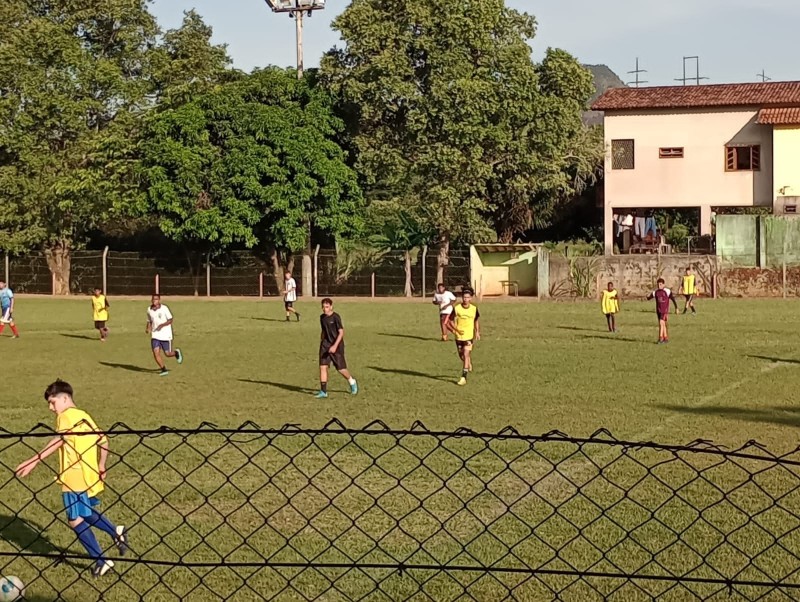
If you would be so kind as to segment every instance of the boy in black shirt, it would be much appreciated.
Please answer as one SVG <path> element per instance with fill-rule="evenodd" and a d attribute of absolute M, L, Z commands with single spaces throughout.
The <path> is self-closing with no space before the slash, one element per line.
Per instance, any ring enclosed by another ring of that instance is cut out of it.
<path fill-rule="evenodd" d="M 345 357 L 344 336 L 344 330 L 340 316 L 333 311 L 333 301 L 329 298 L 324 298 L 321 303 L 323 312 L 320 317 L 321 331 L 321 339 L 319 355 L 320 369 L 320 391 L 316 394 L 316 398 L 327 398 L 328 368 L 331 364 L 347 379 L 350 386 L 350 390 L 353 395 L 358 394 L 358 386 L 356 381 L 348 371 Z"/>

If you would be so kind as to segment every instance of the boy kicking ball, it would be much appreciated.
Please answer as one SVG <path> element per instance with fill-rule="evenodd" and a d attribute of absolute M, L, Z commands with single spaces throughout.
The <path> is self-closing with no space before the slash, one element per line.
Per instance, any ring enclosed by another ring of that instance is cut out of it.
<path fill-rule="evenodd" d="M 50 411 L 56 414 L 56 428 L 58 435 L 49 442 L 41 452 L 16 467 L 16 477 L 23 478 L 30 474 L 42 460 L 59 450 L 59 468 L 57 481 L 61 484 L 63 501 L 69 525 L 95 565 L 91 573 L 96 579 L 106 574 L 115 564 L 106 558 L 91 528 L 96 527 L 111 537 L 121 557 L 125 555 L 128 548 L 125 528 L 114 524 L 95 508 L 101 503 L 96 496 L 103 491 L 106 477 L 106 462 L 108 454 L 108 438 L 103 434 L 98 434 L 99 429 L 89 414 L 78 409 L 74 404 L 72 387 L 66 382 L 58 380 L 47 387 L 44 396 L 48 403 Z"/>

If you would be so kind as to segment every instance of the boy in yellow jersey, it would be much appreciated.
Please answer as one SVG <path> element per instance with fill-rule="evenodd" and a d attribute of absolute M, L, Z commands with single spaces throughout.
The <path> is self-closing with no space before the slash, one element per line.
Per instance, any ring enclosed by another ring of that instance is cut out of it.
<path fill-rule="evenodd" d="M 617 332 L 615 320 L 615 315 L 619 310 L 619 297 L 618 293 L 614 287 L 613 282 L 608 282 L 607 289 L 602 292 L 601 308 L 607 320 L 608 331 L 613 333 Z"/>
<path fill-rule="evenodd" d="M 693 315 L 696 315 L 696 310 L 693 302 L 694 298 L 697 293 L 696 277 L 692 272 L 691 266 L 686 268 L 682 281 L 680 292 L 685 298 L 685 306 L 683 312 L 685 315 L 690 308 Z"/>
<path fill-rule="evenodd" d="M 447 324 L 447 329 L 455 334 L 457 348 L 459 356 L 463 363 L 462 375 L 457 384 L 463 387 L 467 382 L 467 376 L 472 370 L 471 352 L 475 341 L 480 339 L 480 327 L 479 322 L 480 314 L 477 307 L 471 303 L 474 292 L 470 287 L 462 290 L 462 303 L 456 304 Z"/>
<path fill-rule="evenodd" d="M 102 293 L 102 289 L 96 287 L 93 292 L 92 301 L 92 306 L 94 326 L 99 332 L 101 342 L 105 342 L 109 332 L 106 324 L 109 318 L 109 304 L 106 296 Z"/>
<path fill-rule="evenodd" d="M 59 468 L 57 480 L 61 485 L 63 502 L 65 506 L 69 525 L 74 530 L 78 539 L 95 563 L 92 573 L 95 578 L 105 575 L 115 564 L 105 558 L 91 527 L 96 527 L 110 535 L 121 556 L 127 552 L 127 540 L 125 528 L 113 524 L 102 514 L 94 510 L 100 503 L 96 496 L 103 491 L 106 474 L 106 461 L 108 453 L 108 440 L 104 434 L 98 434 L 99 429 L 90 416 L 76 407 L 73 400 L 73 388 L 66 382 L 58 380 L 47 387 L 44 396 L 48 402 L 50 411 L 56 414 L 56 428 L 58 435 L 50 441 L 40 453 L 20 464 L 15 471 L 19 478 L 27 477 L 42 460 L 59 451 Z"/>

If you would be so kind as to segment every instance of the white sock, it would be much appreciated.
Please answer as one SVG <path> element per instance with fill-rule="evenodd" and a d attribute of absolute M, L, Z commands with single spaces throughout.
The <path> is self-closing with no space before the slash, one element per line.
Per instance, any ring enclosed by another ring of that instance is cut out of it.
<path fill-rule="evenodd" d="M 355 378 L 351 377 L 348 381 L 351 386 L 355 384 L 356 384 L 356 382 Z"/>

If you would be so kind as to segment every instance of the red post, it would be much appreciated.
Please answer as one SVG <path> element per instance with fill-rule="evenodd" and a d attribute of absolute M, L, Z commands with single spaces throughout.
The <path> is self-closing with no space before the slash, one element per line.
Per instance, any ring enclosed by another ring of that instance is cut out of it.
<path fill-rule="evenodd" d="M 263 272 L 259 272 L 259 298 L 263 300 L 264 288 L 264 276 Z"/>

